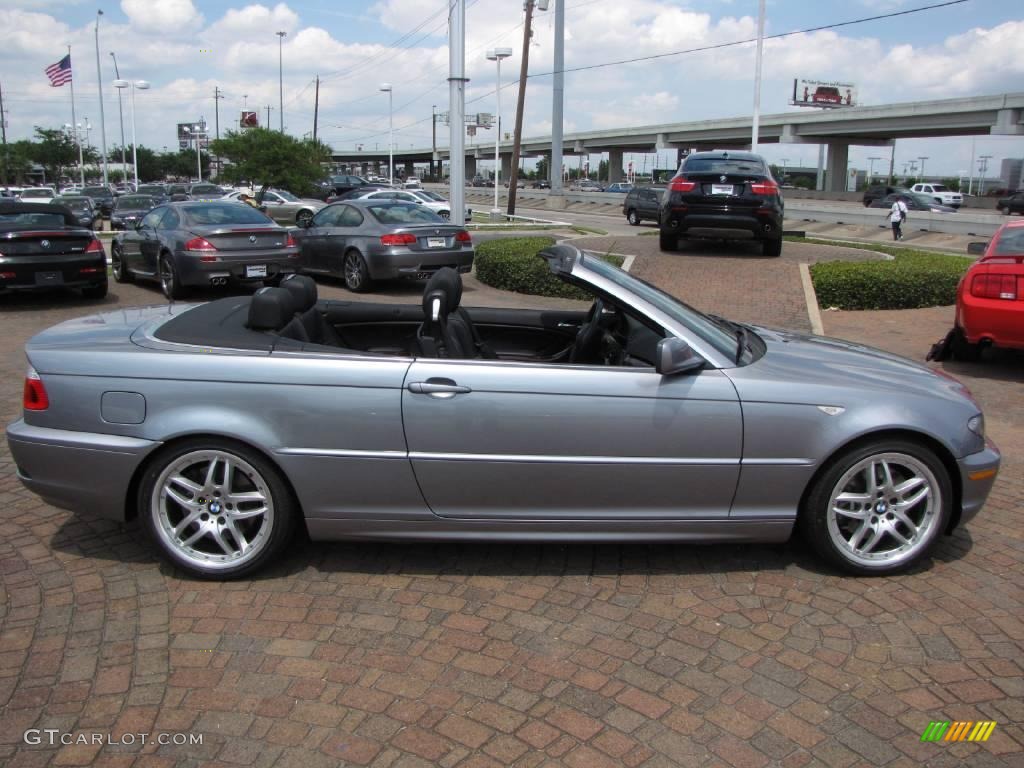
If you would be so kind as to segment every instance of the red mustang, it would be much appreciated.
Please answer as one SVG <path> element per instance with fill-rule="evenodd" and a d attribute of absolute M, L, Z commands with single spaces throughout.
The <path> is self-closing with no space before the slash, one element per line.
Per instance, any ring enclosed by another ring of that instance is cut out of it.
<path fill-rule="evenodd" d="M 957 288 L 956 323 L 952 351 L 957 358 L 965 360 L 976 359 L 985 346 L 995 346 L 1024 350 L 1024 221 L 1014 221 L 1003 225 L 994 235 L 983 255 L 968 271 Z"/>

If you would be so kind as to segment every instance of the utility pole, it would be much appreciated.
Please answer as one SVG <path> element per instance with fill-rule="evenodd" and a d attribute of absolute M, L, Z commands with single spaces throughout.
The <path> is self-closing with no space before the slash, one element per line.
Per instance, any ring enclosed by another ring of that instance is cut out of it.
<path fill-rule="evenodd" d="M 435 158 L 437 153 L 436 138 L 436 126 L 437 120 L 436 105 L 432 105 L 432 152 L 430 164 L 430 174 L 431 178 L 435 178 Z"/>
<path fill-rule="evenodd" d="M 283 55 L 282 51 L 283 39 L 287 36 L 287 32 L 283 31 L 279 31 L 275 33 L 279 38 L 279 122 L 280 132 L 284 133 L 283 118 Z"/>
<path fill-rule="evenodd" d="M 268 130 L 270 126 L 270 113 L 272 108 L 269 104 L 266 107 L 267 114 L 267 118 L 266 123 Z"/>
<path fill-rule="evenodd" d="M 219 140 L 219 100 L 223 100 L 225 97 L 223 93 L 219 91 L 219 86 L 215 86 L 214 101 L 215 99 L 215 138 Z"/>
<path fill-rule="evenodd" d="M 312 137 L 314 144 L 317 140 L 318 124 L 319 87 L 320 83 L 318 74 L 316 77 L 315 97 L 314 110 L 314 115 Z"/>
<path fill-rule="evenodd" d="M 2 90 L 2 85 L 0 85 L 0 137 L 2 137 L 2 143 L 4 156 L 4 160 L 2 182 L 6 188 L 8 182 L 8 177 L 9 159 L 6 135 L 6 117 L 4 109 Z"/>
<path fill-rule="evenodd" d="M 518 170 L 521 147 L 523 115 L 527 80 L 534 0 L 525 0 L 525 14 L 523 47 L 514 135 L 513 154 L 510 166 L 512 170 L 509 187 L 507 211 L 508 215 L 514 215 L 518 180 Z"/>
<path fill-rule="evenodd" d="M 121 139 L 122 174 L 125 182 L 127 181 L 126 156 L 124 127 L 121 89 L 118 89 L 118 95 L 119 115 Z M 120 80 L 119 70 L 115 54 L 112 50 L 110 54 L 113 60 L 115 71 L 115 77 Z"/>
<path fill-rule="evenodd" d="M 100 111 L 100 121 L 102 156 L 102 173 L 104 186 L 109 186 L 109 179 L 107 157 L 107 149 L 105 131 L 105 118 L 103 98 L 102 78 L 101 74 L 99 50 L 99 40 L 98 36 L 99 32 L 100 16 L 104 15 L 101 9 L 97 11 L 95 26 L 95 37 L 97 80 Z"/>

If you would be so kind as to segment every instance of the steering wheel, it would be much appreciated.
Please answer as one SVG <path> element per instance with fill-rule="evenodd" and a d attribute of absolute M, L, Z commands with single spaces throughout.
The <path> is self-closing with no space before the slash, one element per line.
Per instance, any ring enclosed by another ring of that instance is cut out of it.
<path fill-rule="evenodd" d="M 569 359 L 569 363 L 589 364 L 602 362 L 601 351 L 601 343 L 604 331 L 601 321 L 605 306 L 602 299 L 596 298 L 577 334 Z"/>

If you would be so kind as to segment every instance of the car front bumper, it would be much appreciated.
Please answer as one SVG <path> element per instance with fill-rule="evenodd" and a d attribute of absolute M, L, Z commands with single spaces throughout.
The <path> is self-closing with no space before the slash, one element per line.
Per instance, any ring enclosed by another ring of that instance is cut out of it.
<path fill-rule="evenodd" d="M 987 440 L 985 448 L 981 451 L 964 457 L 958 460 L 962 492 L 960 524 L 967 523 L 976 516 L 983 506 L 995 482 L 1001 462 L 1001 455 L 997 447 L 991 440 Z"/>
<path fill-rule="evenodd" d="M 143 439 L 104 434 L 71 431 L 31 426 L 20 419 L 7 427 L 8 444 L 15 463 L 19 480 L 29 489 L 54 506 L 79 512 L 85 512 L 121 522 L 126 518 L 127 492 L 133 475 L 140 464 L 160 443 Z"/>

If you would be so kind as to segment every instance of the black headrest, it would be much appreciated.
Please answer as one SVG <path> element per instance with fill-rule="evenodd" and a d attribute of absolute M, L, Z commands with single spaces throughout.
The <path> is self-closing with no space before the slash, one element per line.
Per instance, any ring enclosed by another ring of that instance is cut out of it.
<path fill-rule="evenodd" d="M 304 312 L 314 306 L 317 301 L 317 286 L 313 279 L 306 275 L 293 274 L 286 276 L 279 284 L 291 294 L 297 312 Z"/>
<path fill-rule="evenodd" d="M 292 319 L 295 313 L 295 305 L 291 293 L 283 288 L 273 287 L 264 287 L 257 291 L 252 297 L 250 305 L 247 325 L 250 329 L 280 331 Z"/>
<path fill-rule="evenodd" d="M 455 270 L 449 267 L 443 267 L 433 274 L 426 286 L 424 292 L 424 308 L 427 312 L 427 296 L 440 291 L 445 295 L 447 304 L 444 308 L 446 315 L 458 309 L 461 300 L 462 290 L 462 282 L 460 274 Z"/>

